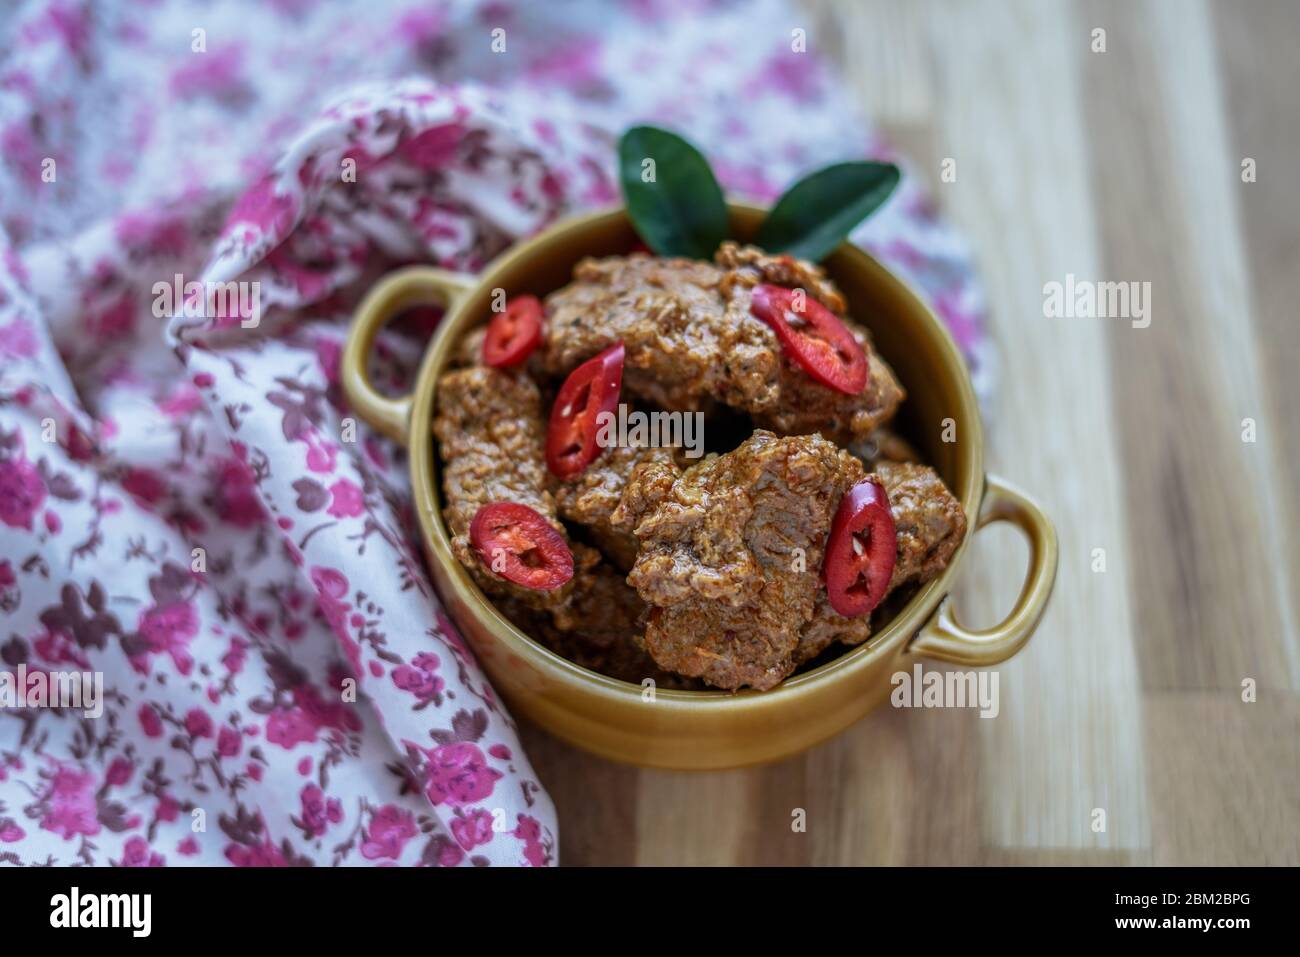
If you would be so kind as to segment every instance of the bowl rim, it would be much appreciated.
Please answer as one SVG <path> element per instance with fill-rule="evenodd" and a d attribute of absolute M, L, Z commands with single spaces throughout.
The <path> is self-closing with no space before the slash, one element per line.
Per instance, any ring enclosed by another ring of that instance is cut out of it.
<path fill-rule="evenodd" d="M 549 670 L 554 678 L 606 697 L 634 704 L 642 701 L 643 687 L 591 671 L 548 649 L 511 623 L 481 590 L 453 554 L 438 499 L 432 457 L 435 453 L 432 427 L 437 380 L 471 319 L 468 306 L 478 292 L 564 236 L 608 219 L 625 216 L 625 206 L 618 204 L 566 217 L 504 251 L 468 280 L 473 284 L 468 294 L 449 307 L 428 344 L 415 381 L 406 432 L 412 491 L 428 557 L 448 571 L 447 580 L 456 597 L 482 621 L 509 652 Z M 966 513 L 969 530 L 942 574 L 916 591 L 886 626 L 864 643 L 807 672 L 791 677 L 771 690 L 699 691 L 654 688 L 656 705 L 674 710 L 698 708 L 747 708 L 761 701 L 771 705 L 818 692 L 830 683 L 847 679 L 886 657 L 900 653 L 933 614 L 948 591 L 974 532 L 984 490 L 983 427 L 969 372 L 951 333 L 919 291 L 861 248 L 845 240 L 831 256 L 847 256 L 853 267 L 871 273 L 876 281 L 893 286 L 918 309 L 937 337 L 944 373 L 956 382 L 964 425 L 962 436 L 970 448 L 971 466 L 956 494 Z M 728 201 L 733 221 L 763 215 L 767 207 L 744 202 Z"/>

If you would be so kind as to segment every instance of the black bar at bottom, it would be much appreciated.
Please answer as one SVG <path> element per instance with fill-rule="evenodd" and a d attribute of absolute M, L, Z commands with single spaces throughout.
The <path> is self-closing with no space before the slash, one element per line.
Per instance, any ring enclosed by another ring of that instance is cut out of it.
<path fill-rule="evenodd" d="M 1185 941 L 1193 936 L 1231 945 L 1243 932 L 1284 930 L 1290 924 L 1290 873 L 1267 869 L 1066 868 L 742 869 L 714 870 L 658 869 L 519 871 L 463 869 L 429 873 L 394 869 L 319 870 L 0 868 L 0 887 L 6 938 L 12 941 L 30 935 L 94 935 L 130 945 L 139 939 L 192 944 L 197 933 L 215 945 L 282 939 L 301 945 L 315 939 L 329 944 L 416 933 L 434 946 L 445 932 L 456 935 L 477 926 L 501 947 L 514 935 L 587 934 L 600 927 L 628 941 L 641 937 L 661 943 L 687 933 L 722 936 L 737 944 L 770 922 L 793 932 L 803 923 L 811 933 L 867 937 L 887 924 L 922 941 L 1034 938 L 1045 929 L 1068 941 L 1098 937 Z"/>

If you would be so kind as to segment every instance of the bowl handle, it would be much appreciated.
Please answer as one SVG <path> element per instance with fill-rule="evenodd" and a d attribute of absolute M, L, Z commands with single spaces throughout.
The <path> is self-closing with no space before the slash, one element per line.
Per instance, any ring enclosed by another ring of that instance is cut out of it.
<path fill-rule="evenodd" d="M 476 277 L 432 267 L 414 266 L 393 272 L 374 285 L 357 310 L 342 353 L 340 370 L 343 389 L 354 411 L 368 424 L 389 438 L 406 444 L 412 396 L 388 397 L 376 391 L 369 379 L 368 360 L 375 336 L 386 323 L 403 311 L 417 305 L 440 304 L 449 312 L 460 304 L 477 284 Z"/>
<path fill-rule="evenodd" d="M 981 631 L 967 630 L 955 621 L 951 607 L 951 596 L 946 596 L 912 641 L 909 651 L 943 661 L 973 667 L 989 666 L 1010 658 L 1026 643 L 1043 615 L 1054 584 L 1058 561 L 1058 544 L 1054 526 L 1037 503 L 1003 479 L 986 475 L 986 486 L 976 530 L 997 521 L 1009 521 L 1018 526 L 1027 538 L 1030 550 L 1026 579 L 1012 612 L 1002 623 Z"/>

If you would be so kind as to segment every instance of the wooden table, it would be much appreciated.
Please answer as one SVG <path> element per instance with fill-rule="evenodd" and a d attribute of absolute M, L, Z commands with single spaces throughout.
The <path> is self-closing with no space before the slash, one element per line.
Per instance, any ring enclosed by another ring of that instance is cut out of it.
<path fill-rule="evenodd" d="M 988 467 L 1039 495 L 1058 524 L 1062 562 L 1053 604 L 1032 643 L 1000 671 L 1001 715 L 989 721 L 959 710 L 879 710 L 831 742 L 774 767 L 714 774 L 655 773 L 608 764 L 526 728 L 528 750 L 560 810 L 561 860 L 568 864 L 1298 864 L 1300 859 L 1300 647 L 1297 637 L 1300 531 L 1300 187 L 1300 2 L 1248 2 L 918 2 L 914 0 L 808 0 L 803 9 L 810 43 L 837 60 L 865 108 L 930 180 L 941 207 L 971 241 L 987 284 L 1000 362 L 999 392 L 989 415 Z M 989 529 L 969 553 L 956 607 L 969 625 L 990 624 L 1009 606 L 1021 579 L 1025 549 L 1013 532 Z M 1120 319 L 1045 319 L 1043 285 L 1072 273 L 1080 279 L 1149 281 L 1153 303 L 1149 328 Z M 940 181 L 946 158 L 955 159 L 956 182 Z M 1096 28 L 1105 29 L 1106 52 L 1092 52 Z M 792 814 L 806 811 L 806 832 L 791 829 Z M 1255 182 L 1241 179 L 1246 158 L 1255 160 Z M 1254 420 L 1255 442 L 1242 441 L 1246 419 Z M 1242 701 L 1246 679 L 1254 681 L 1256 701 Z"/>

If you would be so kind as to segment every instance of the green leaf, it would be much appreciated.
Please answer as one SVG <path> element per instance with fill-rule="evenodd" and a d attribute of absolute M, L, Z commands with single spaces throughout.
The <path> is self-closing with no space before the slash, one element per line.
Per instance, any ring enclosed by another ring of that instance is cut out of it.
<path fill-rule="evenodd" d="M 857 225 L 884 203 L 899 182 L 900 172 L 895 164 L 865 161 L 836 164 L 817 171 L 800 180 L 784 193 L 762 224 L 753 242 L 770 253 L 784 253 L 814 262 L 819 261 L 835 249 Z"/>
<path fill-rule="evenodd" d="M 729 223 L 727 207 L 721 190 L 706 159 L 690 144 L 671 132 L 648 126 L 630 128 L 622 137 L 619 146 L 620 179 L 629 217 L 642 240 L 658 255 L 709 259 L 726 235 Z"/>

